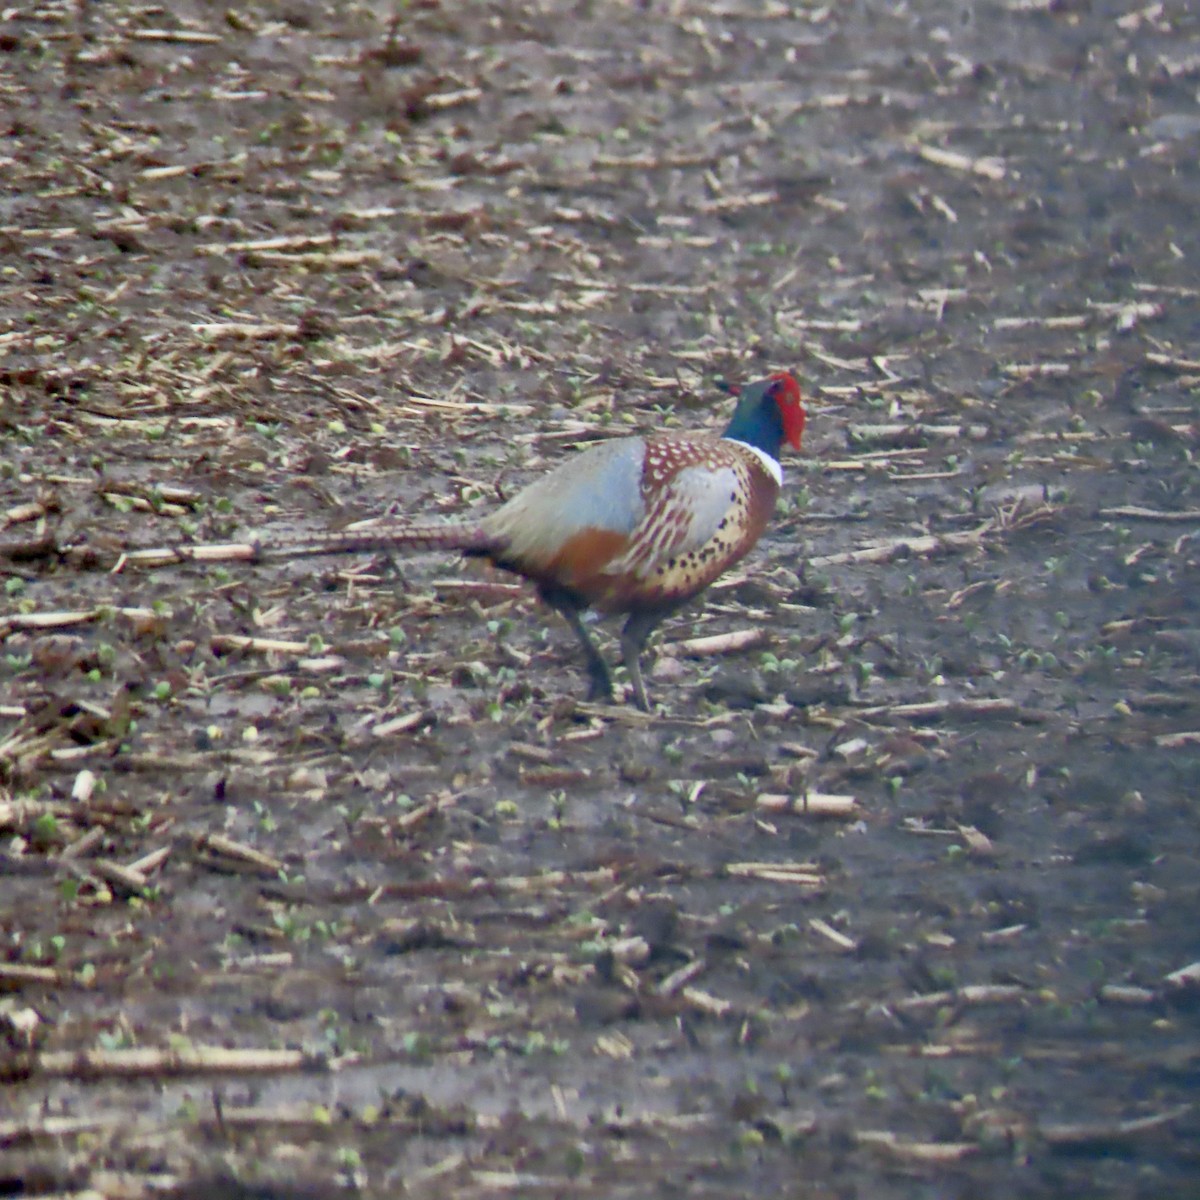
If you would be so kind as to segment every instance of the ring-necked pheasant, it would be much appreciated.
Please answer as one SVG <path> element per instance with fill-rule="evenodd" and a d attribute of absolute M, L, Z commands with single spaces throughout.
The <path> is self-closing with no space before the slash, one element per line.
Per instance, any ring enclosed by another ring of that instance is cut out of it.
<path fill-rule="evenodd" d="M 611 440 L 583 451 L 525 488 L 497 510 L 478 519 L 439 524 L 388 521 L 286 543 L 263 543 L 258 550 L 273 557 L 376 551 L 403 547 L 452 550 L 487 559 L 534 582 L 542 599 L 563 615 L 582 645 L 590 681 L 589 700 L 612 698 L 609 669 L 581 619 L 585 609 L 628 616 L 619 641 L 637 705 L 649 709 L 639 654 L 657 623 L 706 588 L 756 544 L 774 510 L 782 476 L 778 459 L 784 440 L 799 450 L 806 418 L 799 387 L 790 374 L 778 373 L 737 390 L 738 404 L 724 435 L 672 432 Z"/>

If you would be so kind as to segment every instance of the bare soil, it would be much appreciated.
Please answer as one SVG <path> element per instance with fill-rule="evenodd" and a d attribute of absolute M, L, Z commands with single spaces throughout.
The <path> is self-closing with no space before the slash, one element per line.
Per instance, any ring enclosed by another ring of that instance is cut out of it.
<path fill-rule="evenodd" d="M 414 0 L 396 5 L 35 3 L 0 18 L 0 630 L 0 1191 L 118 1196 L 416 1196 L 1194 1197 L 1200 1193 L 1200 540 L 1200 278 L 1200 11 L 1183 1 L 1013 0 L 1001 4 Z M 514 581 L 440 556 L 102 570 L 120 549 L 335 527 L 374 513 L 457 516 L 498 498 L 594 438 L 670 426 L 718 429 L 729 407 L 719 385 L 784 367 L 802 378 L 811 409 L 807 452 L 789 459 L 780 516 L 752 559 L 659 634 L 654 714 L 586 706 L 574 639 Z M 689 639 L 750 630 L 764 640 L 715 656 Z M 805 811 L 806 796 L 853 797 L 840 817 Z"/>

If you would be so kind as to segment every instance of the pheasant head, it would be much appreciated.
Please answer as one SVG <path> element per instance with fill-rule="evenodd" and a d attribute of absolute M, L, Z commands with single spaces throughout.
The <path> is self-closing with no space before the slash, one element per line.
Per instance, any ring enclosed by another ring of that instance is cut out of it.
<path fill-rule="evenodd" d="M 739 402 L 723 436 L 756 448 L 777 460 L 784 440 L 799 451 L 806 418 L 800 390 L 794 378 L 786 372 L 780 372 L 735 390 Z"/>

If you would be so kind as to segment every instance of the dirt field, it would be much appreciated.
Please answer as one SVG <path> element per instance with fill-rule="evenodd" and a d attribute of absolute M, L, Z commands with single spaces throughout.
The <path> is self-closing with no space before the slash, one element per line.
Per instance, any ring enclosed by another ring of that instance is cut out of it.
<path fill-rule="evenodd" d="M 1200 12 L 1182 0 L 1011 0 L 998 4 L 656 0 L 412 0 L 389 4 L 32 3 L 0 17 L 0 1073 L 0 1193 L 15 1194 L 439 1197 L 1186 1198 L 1200 1196 L 1200 476 L 1200 109 Z M 574 638 L 513 579 L 438 555 L 107 570 L 122 549 L 336 527 L 374 513 L 457 516 L 498 498 L 595 438 L 670 425 L 719 428 L 730 407 L 719 385 L 786 367 L 802 379 L 811 409 L 806 453 L 789 457 L 780 514 L 755 555 L 658 635 L 653 714 L 587 705 Z M 704 655 L 688 639 L 745 631 L 744 650 Z"/>

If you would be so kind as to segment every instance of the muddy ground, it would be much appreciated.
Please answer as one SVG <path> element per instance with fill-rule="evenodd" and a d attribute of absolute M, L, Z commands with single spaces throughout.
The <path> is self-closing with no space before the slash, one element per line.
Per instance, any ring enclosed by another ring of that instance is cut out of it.
<path fill-rule="evenodd" d="M 35 3 L 0 17 L 0 543 L 16 558 L 0 567 L 0 1188 L 9 1193 L 436 1196 L 1193 1197 L 1200 1193 L 1198 509 L 1200 14 L 1184 1 L 1014 0 L 1001 4 L 414 0 L 399 5 Z M 454 516 L 485 506 L 596 437 L 668 426 L 718 428 L 729 407 L 719 385 L 783 367 L 802 378 L 812 411 L 805 454 L 791 457 L 778 520 L 751 559 L 659 634 L 654 714 L 586 706 L 574 639 L 514 581 L 438 555 L 105 570 L 120 549 L 332 527 L 378 512 Z M 748 647 L 714 656 L 688 639 L 744 631 Z M 835 816 L 804 811 L 806 795 L 853 797 Z"/>

